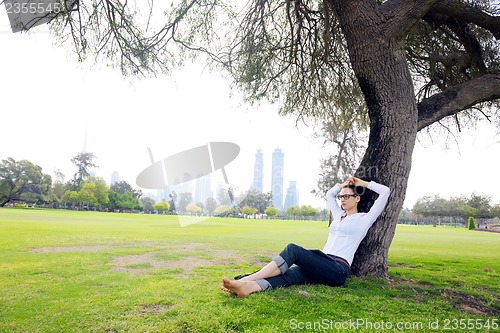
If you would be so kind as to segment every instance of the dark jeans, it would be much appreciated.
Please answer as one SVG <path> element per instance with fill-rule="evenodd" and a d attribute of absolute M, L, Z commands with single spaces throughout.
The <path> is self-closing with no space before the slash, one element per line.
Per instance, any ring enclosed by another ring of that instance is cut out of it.
<path fill-rule="evenodd" d="M 349 267 L 345 264 L 334 260 L 326 255 L 306 249 L 295 244 L 288 244 L 280 254 L 279 256 L 273 259 L 278 265 L 283 274 L 273 277 L 264 279 L 274 288 L 300 284 L 313 283 L 325 284 L 331 286 L 338 286 L 343 285 L 349 274 Z"/>

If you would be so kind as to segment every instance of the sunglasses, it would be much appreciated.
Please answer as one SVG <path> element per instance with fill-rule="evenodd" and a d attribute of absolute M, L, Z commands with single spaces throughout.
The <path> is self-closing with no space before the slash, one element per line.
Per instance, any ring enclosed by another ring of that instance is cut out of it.
<path fill-rule="evenodd" d="M 351 197 L 355 197 L 359 195 L 353 194 L 345 194 L 343 195 L 338 195 L 335 197 L 339 200 L 343 200 L 341 199 L 347 200 Z"/>

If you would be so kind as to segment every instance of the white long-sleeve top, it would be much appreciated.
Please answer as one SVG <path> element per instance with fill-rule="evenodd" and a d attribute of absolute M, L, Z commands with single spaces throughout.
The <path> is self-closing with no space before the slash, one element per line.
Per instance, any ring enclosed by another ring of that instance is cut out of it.
<path fill-rule="evenodd" d="M 386 186 L 372 181 L 368 183 L 368 188 L 379 194 L 377 198 L 368 213 L 357 213 L 347 216 L 345 211 L 339 206 L 336 199 L 336 195 L 341 191 L 341 186 L 337 184 L 327 192 L 327 201 L 328 207 L 332 213 L 333 220 L 329 228 L 329 235 L 323 250 L 324 253 L 342 257 L 351 264 L 358 246 L 366 235 L 369 229 L 382 212 L 387 202 L 391 190 Z"/>

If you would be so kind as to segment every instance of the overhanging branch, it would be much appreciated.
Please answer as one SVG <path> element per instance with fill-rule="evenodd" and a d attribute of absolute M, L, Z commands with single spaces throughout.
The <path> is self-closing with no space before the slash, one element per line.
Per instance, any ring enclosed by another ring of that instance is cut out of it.
<path fill-rule="evenodd" d="M 440 14 L 444 14 L 448 16 L 457 18 L 465 22 L 472 23 L 490 31 L 498 41 L 500 38 L 500 16 L 495 16 L 491 15 L 479 8 L 469 5 L 457 0 L 444 0 L 439 2 L 432 8 L 432 12 Z"/>
<path fill-rule="evenodd" d="M 470 108 L 476 104 L 495 100 L 500 98 L 500 74 L 488 74 L 471 80 L 459 85 L 454 86 L 421 101 L 418 105 L 418 131 L 448 116 L 453 115 Z"/>

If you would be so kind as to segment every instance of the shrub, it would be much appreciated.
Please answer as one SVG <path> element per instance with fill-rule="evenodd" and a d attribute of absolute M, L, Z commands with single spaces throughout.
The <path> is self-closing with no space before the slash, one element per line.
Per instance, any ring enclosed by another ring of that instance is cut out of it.
<path fill-rule="evenodd" d="M 476 228 L 476 225 L 473 217 L 472 216 L 468 218 L 468 229 L 471 230 Z"/>

